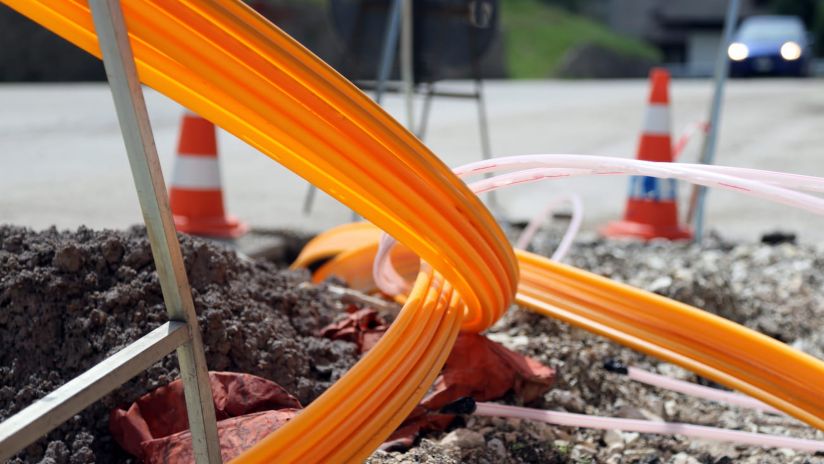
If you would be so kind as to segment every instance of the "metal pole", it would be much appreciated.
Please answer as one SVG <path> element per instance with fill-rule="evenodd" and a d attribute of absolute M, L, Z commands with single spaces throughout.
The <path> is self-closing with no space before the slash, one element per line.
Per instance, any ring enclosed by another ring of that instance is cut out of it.
<path fill-rule="evenodd" d="M 491 143 L 489 135 L 488 120 L 486 111 L 486 107 L 483 90 L 482 80 L 480 77 L 480 72 L 479 70 L 475 82 L 475 89 L 479 121 L 480 138 L 481 142 L 482 154 L 484 160 L 489 160 L 492 156 Z M 495 190 L 487 193 L 490 209 L 494 212 L 498 212 L 498 204 Z M 484 177 L 491 177 L 491 173 Z"/>
<path fill-rule="evenodd" d="M 130 165 L 148 234 L 167 311 L 171 320 L 185 322 L 188 326 L 190 340 L 176 350 L 182 378 L 195 457 L 197 463 L 221 463 L 221 457 L 213 402 L 201 337 L 190 289 L 168 201 L 167 193 L 140 84 L 138 78 L 121 6 L 118 0 L 90 0 L 90 5 L 108 79 L 111 89 Z"/>
<path fill-rule="evenodd" d="M 375 102 L 380 105 L 386 88 L 386 84 L 389 79 L 392 66 L 395 60 L 396 51 L 398 40 L 401 12 L 401 7 L 404 0 L 393 0 L 392 4 L 387 17 L 386 30 L 384 34 L 383 46 L 377 72 L 377 76 L 375 91 Z M 303 211 L 304 214 L 310 214 L 314 200 L 316 189 L 315 185 L 310 185 L 304 200 Z M 352 215 L 353 222 L 358 220 L 358 215 L 353 210 Z"/>
<path fill-rule="evenodd" d="M 394 0 L 389 11 L 381 56 L 377 74 L 377 80 L 375 92 L 375 100 L 380 106 L 386 86 L 386 83 L 389 79 L 392 66 L 395 60 L 396 50 L 398 42 L 399 29 L 400 25 L 401 11 L 403 0 Z"/>
<path fill-rule="evenodd" d="M 704 164 L 712 164 L 714 160 L 725 84 L 728 72 L 728 63 L 727 50 L 732 40 L 734 26 L 737 21 L 740 0 L 729 0 L 723 29 L 722 38 L 718 51 L 715 69 L 715 81 L 713 98 L 709 118 L 709 130 L 704 142 L 700 162 Z M 689 206 L 687 222 L 692 224 L 694 218 L 694 241 L 700 244 L 703 238 L 706 187 L 699 186 L 693 188 Z"/>
<path fill-rule="evenodd" d="M 427 89 L 425 93 L 421 116 L 419 124 L 417 128 L 416 135 L 419 139 L 423 141 L 425 137 L 428 126 L 428 122 L 435 90 L 434 83 L 427 84 Z"/>
<path fill-rule="evenodd" d="M 414 131 L 414 80 L 413 57 L 413 9 L 412 0 L 403 0 L 401 35 L 401 75 L 404 85 L 404 89 L 406 108 L 406 126 L 410 131 Z"/>
<path fill-rule="evenodd" d="M 304 199 L 303 208 L 303 214 L 306 215 L 310 214 L 314 200 L 315 195 L 316 191 L 316 187 L 312 184 L 310 184 Z"/>

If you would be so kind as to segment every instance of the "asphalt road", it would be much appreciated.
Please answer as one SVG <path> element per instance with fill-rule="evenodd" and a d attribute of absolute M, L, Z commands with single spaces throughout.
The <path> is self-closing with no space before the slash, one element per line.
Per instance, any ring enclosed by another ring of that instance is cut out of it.
<path fill-rule="evenodd" d="M 0 85 L 0 222 L 43 228 L 52 225 L 69 229 L 83 224 L 96 228 L 122 228 L 142 221 L 111 99 L 106 84 L 77 85 Z M 533 153 L 571 153 L 634 157 L 648 86 L 644 80 L 602 81 L 490 81 L 486 86 L 493 152 L 497 156 Z M 824 176 L 824 81 L 820 79 L 788 80 L 733 80 L 727 88 L 716 163 Z M 258 227 L 282 227 L 319 230 L 350 220 L 350 211 L 326 195 L 318 195 L 312 216 L 303 216 L 301 209 L 307 183 L 227 133 L 220 133 L 220 155 L 228 211 Z M 763 232 L 778 229 L 798 232 L 802 241 L 824 243 L 824 219 L 731 192 L 710 191 L 706 224 L 732 238 L 755 239 Z M 517 187 L 498 195 L 506 217 L 524 220 L 543 208 L 546 200 L 562 190 L 581 194 L 585 210 L 585 228 L 591 229 L 622 214 L 627 184 L 626 178 L 576 179 Z M 480 159 L 476 106 L 469 100 L 437 99 L 435 103 L 426 142 L 451 166 Z M 672 87 L 674 134 L 678 134 L 687 124 L 706 118 L 712 86 L 709 80 L 675 80 Z M 149 90 L 147 100 L 158 149 L 168 179 L 170 174 L 181 109 L 177 104 Z M 404 113 L 400 97 L 389 96 L 386 107 L 401 118 Z M 681 160 L 695 160 L 700 142 L 689 147 Z M 465 82 L 444 83 L 443 88 L 469 88 Z M 681 202 L 685 201 L 686 186 L 681 185 Z"/>

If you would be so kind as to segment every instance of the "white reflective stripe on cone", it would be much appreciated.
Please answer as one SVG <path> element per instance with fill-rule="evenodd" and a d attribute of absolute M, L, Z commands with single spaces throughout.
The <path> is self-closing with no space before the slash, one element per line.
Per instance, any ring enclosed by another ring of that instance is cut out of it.
<path fill-rule="evenodd" d="M 643 129 L 643 133 L 649 135 L 670 135 L 670 118 L 669 105 L 657 104 L 650 104 L 646 109 L 644 124 Z"/>
<path fill-rule="evenodd" d="M 176 155 L 171 187 L 204 190 L 217 190 L 221 189 L 221 183 L 218 158 L 209 156 Z"/>

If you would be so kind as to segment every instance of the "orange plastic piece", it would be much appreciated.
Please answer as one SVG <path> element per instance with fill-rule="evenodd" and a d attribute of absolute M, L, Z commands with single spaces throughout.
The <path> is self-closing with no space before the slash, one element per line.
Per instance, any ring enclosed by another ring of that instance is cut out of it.
<path fill-rule="evenodd" d="M 383 232 L 368 222 L 354 222 L 334 227 L 335 240 L 317 242 L 317 245 L 310 248 L 304 248 L 289 268 L 293 269 L 306 267 L 310 264 L 315 262 L 333 258 L 351 249 L 358 249 L 365 245 L 373 244 L 377 242 Z"/>
<path fill-rule="evenodd" d="M 516 299 L 518 304 L 536 312 L 558 319 L 606 337 L 624 345 L 683 367 L 715 381 L 759 399 L 819 429 L 824 429 L 824 362 L 750 329 L 699 309 L 568 266 L 553 262 L 546 258 L 517 250 L 521 278 Z M 326 276 L 358 276 L 348 284 L 364 285 L 360 289 L 368 291 L 374 288 L 374 282 L 366 276 L 371 274 L 371 262 L 377 247 L 376 243 L 362 243 L 359 250 L 348 250 L 322 267 Z M 329 248 L 331 242 L 339 243 L 335 228 L 308 243 L 302 254 L 305 263 L 311 263 L 315 247 Z M 410 262 L 415 259 L 410 250 L 393 251 L 393 262 Z"/>

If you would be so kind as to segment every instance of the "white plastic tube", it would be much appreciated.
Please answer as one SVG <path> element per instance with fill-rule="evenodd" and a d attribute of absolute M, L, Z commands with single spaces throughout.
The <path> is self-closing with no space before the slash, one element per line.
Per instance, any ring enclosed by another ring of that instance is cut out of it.
<path fill-rule="evenodd" d="M 739 168 L 724 168 L 661 162 L 652 162 L 639 160 L 598 156 L 561 154 L 557 155 L 528 155 L 497 158 L 467 164 L 454 169 L 455 174 L 462 177 L 500 170 L 512 170 L 516 171 L 473 182 L 468 185 L 474 192 L 479 193 L 513 185 L 533 182 L 546 179 L 587 175 L 639 175 L 663 178 L 675 178 L 700 185 L 729 190 L 807 210 L 816 214 L 824 215 L 824 199 L 789 189 L 794 188 L 824 192 L 824 179 L 815 177 Z M 408 286 L 392 268 L 388 250 L 396 243 L 393 238 L 385 236 L 380 245 L 373 271 L 376 283 L 381 290 L 389 294 L 395 294 Z"/>
<path fill-rule="evenodd" d="M 795 174 L 745 168 L 710 165 L 678 163 L 655 162 L 613 157 L 567 154 L 556 155 L 524 155 L 490 159 L 471 163 L 458 167 L 454 171 L 459 177 L 463 177 L 501 170 L 521 170 L 539 168 L 553 168 L 558 170 L 553 177 L 567 177 L 579 175 L 644 175 L 642 169 L 653 169 L 659 172 L 711 172 L 793 189 L 820 192 L 824 192 L 824 178 Z"/>
<path fill-rule="evenodd" d="M 817 452 L 824 451 L 824 442 L 820 441 L 739 431 L 681 423 L 660 422 L 632 419 L 603 417 L 535 409 L 503 405 L 492 403 L 477 403 L 475 414 L 480 416 L 503 417 L 540 421 L 556 425 L 609 430 L 613 429 L 643 433 L 662 434 L 668 435 L 673 434 L 718 441 L 727 441 L 763 447 L 789 448 L 809 452 Z"/>
<path fill-rule="evenodd" d="M 723 172 L 694 165 L 582 155 L 565 155 L 528 155 L 499 158 L 467 164 L 455 169 L 456 174 L 463 176 L 473 175 L 500 170 L 513 170 L 517 171 L 474 182 L 470 185 L 480 191 L 486 191 L 503 186 L 532 182 L 548 178 L 587 175 L 637 175 L 664 178 L 674 178 L 708 187 L 725 189 L 800 208 L 819 214 L 824 214 L 824 199 L 785 188 L 819 187 L 824 188 L 824 179 L 805 176 L 801 179 L 796 175 L 787 175 L 765 171 L 743 172 L 744 177 L 739 177 L 738 170 Z M 758 175 L 770 177 L 771 181 L 749 180 L 747 176 Z"/>
<path fill-rule="evenodd" d="M 391 296 L 407 293 L 411 290 L 410 284 L 399 274 L 391 263 L 390 252 L 396 242 L 394 238 L 384 233 L 381 237 L 378 250 L 373 263 L 373 279 L 377 287 L 384 293 Z"/>
<path fill-rule="evenodd" d="M 805 191 L 824 193 L 824 179 L 817 177 L 798 174 L 777 172 L 747 168 L 697 164 L 683 164 L 683 166 L 745 178 L 750 180 L 768 183 L 774 185 Z"/>
<path fill-rule="evenodd" d="M 634 367 L 627 367 L 627 376 L 631 379 L 649 385 L 685 394 L 709 400 L 776 414 L 784 415 L 784 413 L 754 398 L 734 392 L 730 392 L 668 377 L 650 372 Z"/>
<path fill-rule="evenodd" d="M 579 195 L 572 193 L 566 193 L 551 198 L 546 207 L 528 223 L 527 227 L 523 230 L 516 243 L 516 247 L 522 249 L 526 249 L 531 242 L 539 228 L 551 218 L 551 214 L 560 202 L 568 202 L 572 207 L 572 216 L 569 224 L 557 248 L 550 259 L 561 262 L 568 252 L 580 228 L 583 214 L 583 208 L 581 199 Z"/>

